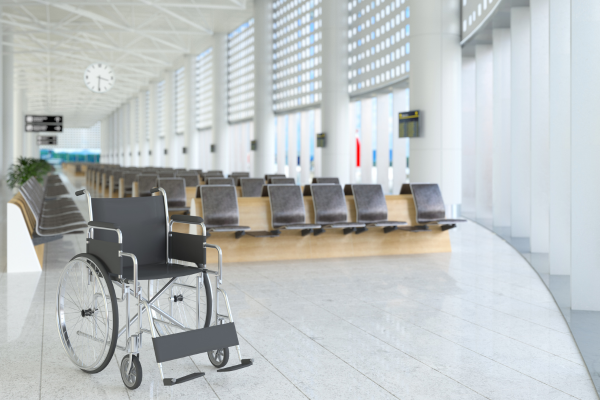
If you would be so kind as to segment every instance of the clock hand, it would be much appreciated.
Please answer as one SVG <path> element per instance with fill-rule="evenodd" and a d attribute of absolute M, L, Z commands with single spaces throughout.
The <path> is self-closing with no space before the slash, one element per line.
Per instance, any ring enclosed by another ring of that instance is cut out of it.
<path fill-rule="evenodd" d="M 100 89 L 100 82 L 101 78 L 102 77 L 98 76 L 98 92 Z"/>

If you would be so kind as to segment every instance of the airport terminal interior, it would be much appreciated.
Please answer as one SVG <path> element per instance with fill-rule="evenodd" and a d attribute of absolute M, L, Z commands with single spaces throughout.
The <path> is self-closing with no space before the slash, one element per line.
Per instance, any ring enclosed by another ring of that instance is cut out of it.
<path fill-rule="evenodd" d="M 600 1 L 585 0 L 0 0 L 0 201 L 0 399 L 598 399 L 600 391 L 600 118 Z"/>

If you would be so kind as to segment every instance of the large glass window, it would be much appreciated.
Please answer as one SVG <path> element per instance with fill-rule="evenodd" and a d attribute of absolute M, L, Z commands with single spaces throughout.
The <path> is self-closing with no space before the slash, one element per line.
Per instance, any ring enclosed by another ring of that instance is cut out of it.
<path fill-rule="evenodd" d="M 173 86 L 174 90 L 174 94 L 173 98 L 174 102 L 174 111 L 175 115 L 173 119 L 174 129 L 175 133 L 180 135 L 184 133 L 185 125 L 185 107 L 184 103 L 185 97 L 185 90 L 184 86 L 185 76 L 185 69 L 182 67 L 174 72 L 174 84 Z"/>
<path fill-rule="evenodd" d="M 380 88 L 406 78 L 410 70 L 410 0 L 396 0 L 386 1 L 382 0 L 366 1 L 350 0 L 348 4 L 348 37 L 349 69 L 348 73 L 349 85 L 349 93 L 354 96 Z"/>
<path fill-rule="evenodd" d="M 165 106 L 166 108 L 165 99 L 165 82 L 164 80 L 157 83 L 157 99 L 156 97 L 157 105 L 157 129 L 158 137 L 165 137 L 166 132 L 165 119 Z"/>
<path fill-rule="evenodd" d="M 228 118 L 230 122 L 235 122 L 253 118 L 254 104 L 254 19 L 252 19 L 243 24 L 228 35 Z"/>
<path fill-rule="evenodd" d="M 198 130 L 206 129 L 210 127 L 212 123 L 212 96 L 213 92 L 212 77 L 213 76 L 212 71 L 213 67 L 212 58 L 212 48 L 209 48 L 196 57 L 195 84 L 196 82 L 195 104 L 196 126 Z"/>
<path fill-rule="evenodd" d="M 320 103 L 321 97 L 321 91 L 322 59 L 321 55 L 322 47 L 322 16 L 321 0 L 276 0 L 273 4 L 273 37 L 274 45 L 273 64 L 274 74 L 273 79 L 274 107 L 275 111 L 282 111 L 295 109 Z"/>

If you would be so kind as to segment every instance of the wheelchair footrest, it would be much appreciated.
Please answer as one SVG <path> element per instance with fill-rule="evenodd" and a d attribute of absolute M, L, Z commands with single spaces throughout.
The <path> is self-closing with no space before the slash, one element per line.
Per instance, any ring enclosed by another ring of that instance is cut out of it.
<path fill-rule="evenodd" d="M 228 372 L 248 367 L 253 365 L 253 359 L 242 359 L 242 360 L 241 364 L 235 365 L 230 367 L 224 368 L 217 370 L 217 372 Z"/>
<path fill-rule="evenodd" d="M 158 337 L 152 339 L 157 363 L 160 363 L 206 352 L 239 345 L 239 343 L 234 323 L 228 323 L 200 329 Z"/>
<path fill-rule="evenodd" d="M 167 378 L 163 379 L 163 382 L 164 386 L 172 386 L 178 384 L 184 383 L 204 376 L 206 374 L 203 372 L 198 372 L 200 373 L 195 373 L 179 378 Z"/>

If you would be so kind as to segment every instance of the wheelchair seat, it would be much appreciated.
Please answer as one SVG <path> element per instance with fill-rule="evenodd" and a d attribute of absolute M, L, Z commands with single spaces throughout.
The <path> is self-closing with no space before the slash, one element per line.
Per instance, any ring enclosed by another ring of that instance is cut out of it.
<path fill-rule="evenodd" d="M 198 268 L 171 263 L 162 262 L 164 263 L 156 263 L 140 265 L 138 267 L 138 280 L 168 279 L 176 277 L 182 277 L 196 274 L 199 272 Z M 127 267 L 123 267 L 123 273 L 122 277 L 129 280 L 133 280 L 133 266 L 129 266 Z M 116 274 L 111 274 L 111 276 L 116 277 Z"/>

